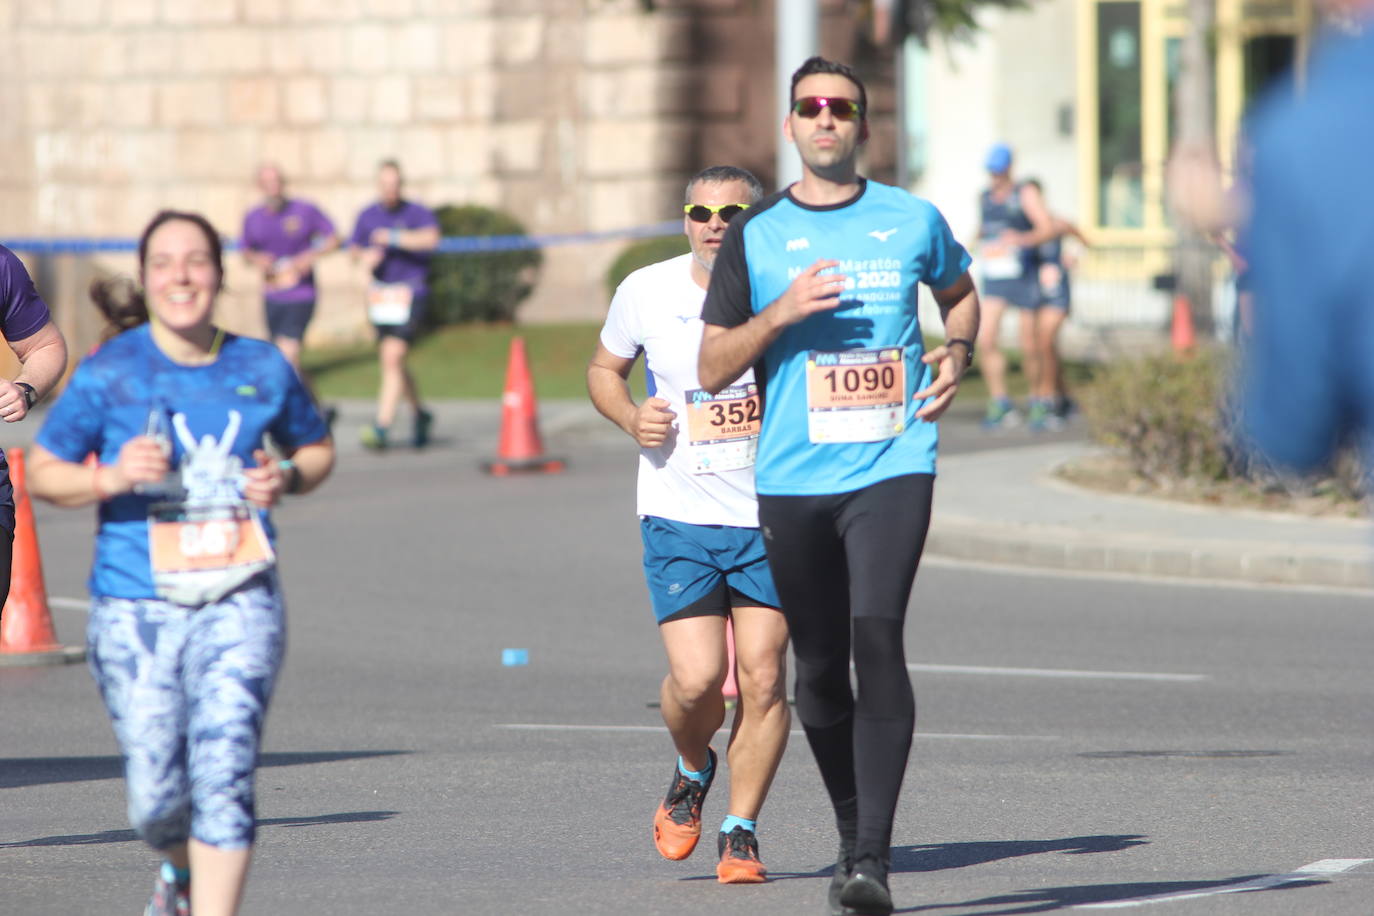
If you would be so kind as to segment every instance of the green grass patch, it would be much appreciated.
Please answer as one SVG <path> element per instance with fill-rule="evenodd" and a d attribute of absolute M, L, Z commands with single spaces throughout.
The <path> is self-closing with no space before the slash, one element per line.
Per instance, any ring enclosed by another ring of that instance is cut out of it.
<path fill-rule="evenodd" d="M 586 398 L 585 371 L 596 345 L 601 325 L 583 323 L 544 325 L 468 324 L 444 327 L 424 335 L 411 349 L 410 366 L 425 399 L 499 399 L 503 392 L 512 337 L 523 337 L 537 395 L 545 399 Z M 308 350 L 302 359 L 322 398 L 370 398 L 376 396 L 379 378 L 375 345 L 360 345 L 342 348 Z M 643 392 L 642 370 L 638 364 L 631 377 L 632 391 Z"/>
<path fill-rule="evenodd" d="M 504 386 L 511 339 L 516 335 L 523 336 L 538 397 L 552 399 L 578 399 L 586 397 L 585 370 L 597 342 L 601 325 L 592 323 L 526 325 L 468 324 L 443 327 L 426 335 L 412 348 L 410 364 L 424 397 L 435 399 L 500 399 Z M 376 395 L 378 383 L 376 348 L 372 345 L 306 351 L 303 361 L 323 398 L 370 398 Z M 984 404 L 987 396 L 987 385 L 976 363 L 963 380 L 957 403 L 964 406 Z M 1008 386 L 1014 398 L 1024 399 L 1027 389 L 1018 354 L 1010 351 Z M 1091 378 L 1091 367 L 1081 363 L 1065 363 L 1066 384 L 1072 390 Z M 642 360 L 638 361 L 631 376 L 631 389 L 637 399 L 644 395 Z M 927 347 L 940 343 L 935 338 L 927 340 Z"/>

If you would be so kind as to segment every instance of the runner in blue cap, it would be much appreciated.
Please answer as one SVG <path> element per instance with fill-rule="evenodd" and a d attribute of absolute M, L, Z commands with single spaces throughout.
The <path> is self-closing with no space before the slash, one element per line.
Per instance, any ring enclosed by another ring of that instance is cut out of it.
<path fill-rule="evenodd" d="M 990 176 L 990 186 L 980 194 L 980 223 L 977 246 L 982 316 L 979 338 L 980 365 L 990 393 L 984 423 L 987 427 L 1010 426 L 1022 420 L 1014 410 L 1006 385 L 1006 359 L 1000 347 L 1001 320 L 1008 305 L 1023 311 L 1020 338 L 1027 376 L 1035 377 L 1034 310 L 1041 304 L 1036 247 L 1054 237 L 1050 219 L 1038 189 L 1028 183 L 1018 183 L 1012 178 L 1013 152 L 1006 143 L 995 143 L 988 151 L 984 164 Z"/>

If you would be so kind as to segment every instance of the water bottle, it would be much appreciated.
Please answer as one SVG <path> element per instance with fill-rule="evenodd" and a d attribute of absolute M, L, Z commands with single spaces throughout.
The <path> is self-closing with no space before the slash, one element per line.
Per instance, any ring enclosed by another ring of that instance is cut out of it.
<path fill-rule="evenodd" d="M 142 434 L 155 440 L 170 463 L 172 455 L 172 432 L 168 410 L 161 401 L 155 401 L 149 411 Z M 164 481 L 134 484 L 133 492 L 140 495 L 160 495 L 168 490 L 168 481 Z"/>

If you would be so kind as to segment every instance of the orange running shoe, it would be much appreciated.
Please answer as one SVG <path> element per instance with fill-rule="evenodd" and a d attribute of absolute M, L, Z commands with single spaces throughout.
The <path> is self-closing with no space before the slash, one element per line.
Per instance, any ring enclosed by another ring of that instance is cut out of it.
<path fill-rule="evenodd" d="M 718 846 L 720 861 L 717 867 L 718 881 L 723 884 L 752 883 L 764 883 L 767 879 L 766 869 L 759 858 L 757 837 L 753 832 L 742 826 L 736 826 L 727 834 L 723 832 L 718 835 Z"/>
<path fill-rule="evenodd" d="M 708 747 L 710 774 L 704 784 L 687 778 L 674 763 L 673 778 L 664 801 L 655 812 L 653 830 L 655 846 L 661 855 L 670 860 L 686 859 L 693 851 L 701 835 L 701 812 L 703 803 L 716 771 L 717 755 Z"/>

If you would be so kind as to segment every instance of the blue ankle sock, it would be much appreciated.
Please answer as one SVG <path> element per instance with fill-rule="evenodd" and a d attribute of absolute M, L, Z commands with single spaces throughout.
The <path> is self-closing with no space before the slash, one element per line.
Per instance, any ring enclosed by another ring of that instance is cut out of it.
<path fill-rule="evenodd" d="M 721 827 L 720 832 L 728 834 L 736 827 L 742 827 L 751 832 L 756 832 L 756 820 L 746 819 L 732 815 L 728 815 L 724 820 Z"/>
<path fill-rule="evenodd" d="M 161 869 L 161 876 L 164 881 L 173 882 L 183 887 L 189 884 L 191 877 L 190 869 L 177 867 L 169 860 L 164 860 Z"/>
<path fill-rule="evenodd" d="M 703 772 L 696 772 L 687 769 L 683 758 L 679 755 L 678 764 L 678 771 L 689 779 L 704 785 L 711 776 L 714 767 L 709 765 Z"/>

